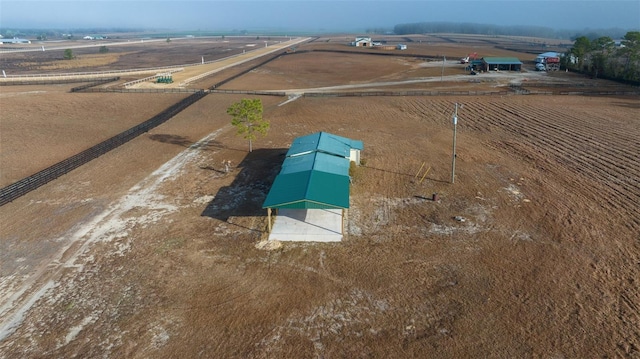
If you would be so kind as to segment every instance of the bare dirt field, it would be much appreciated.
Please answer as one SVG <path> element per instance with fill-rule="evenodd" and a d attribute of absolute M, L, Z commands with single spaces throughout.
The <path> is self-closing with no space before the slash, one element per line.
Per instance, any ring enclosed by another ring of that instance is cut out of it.
<path fill-rule="evenodd" d="M 390 358 L 434 357 L 443 358 L 640 358 L 640 164 L 639 96 L 588 96 L 510 95 L 442 96 L 299 97 L 260 96 L 271 128 L 249 154 L 247 142 L 235 135 L 225 108 L 246 95 L 211 93 L 157 128 L 0 208 L 0 358 L 190 358 L 199 357 L 280 358 L 357 357 Z M 319 38 L 222 86 L 227 89 L 315 92 L 342 86 L 338 91 L 405 90 L 507 91 L 509 84 L 634 89 L 566 73 L 540 74 L 525 70 L 521 73 L 467 75 L 454 58 L 473 51 L 489 56 L 500 56 L 495 41 L 522 47 L 522 40 L 472 38 L 465 49 L 462 37 L 442 36 L 413 42 L 422 54 L 404 57 L 305 51 L 325 47 L 348 50 L 346 37 Z M 0 172 L 3 185 L 147 119 L 182 98 L 181 94 L 105 93 L 67 93 L 68 85 L 0 87 Z M 292 139 L 320 130 L 364 141 L 363 164 L 354 173 L 345 240 L 334 244 L 265 244 L 267 221 L 261 205 Z M 453 104 L 459 103 L 455 184 L 451 182 Z M 238 70 L 231 69 L 191 85 L 205 88 Z M 417 56 L 452 57 L 444 67 Z M 417 172 L 423 164 L 431 169 L 422 181 Z M 232 160 L 233 170 L 225 174 L 221 161 Z"/>

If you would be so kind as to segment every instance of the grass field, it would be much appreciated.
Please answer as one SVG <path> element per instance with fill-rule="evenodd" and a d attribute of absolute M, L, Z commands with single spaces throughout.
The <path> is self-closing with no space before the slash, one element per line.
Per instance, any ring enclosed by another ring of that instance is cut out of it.
<path fill-rule="evenodd" d="M 164 358 L 187 357 L 296 358 L 318 357 L 559 358 L 608 357 L 637 358 L 640 354 L 640 266 L 640 185 L 638 96 L 515 95 L 454 96 L 301 97 L 285 104 L 287 97 L 261 96 L 271 128 L 249 154 L 247 142 L 235 136 L 226 108 L 244 95 L 211 93 L 159 127 L 68 174 L 0 208 L 0 357 L 91 357 Z M 226 89 L 303 91 L 332 86 L 365 86 L 355 91 L 420 89 L 425 90 L 507 91 L 510 84 L 634 90 L 612 83 L 564 73 L 541 75 L 526 70 L 519 74 L 469 76 L 452 60 L 473 51 L 486 56 L 507 56 L 502 47 L 523 47 L 523 39 L 470 39 L 446 35 L 412 39 L 407 57 L 304 51 L 345 49 L 350 36 L 322 38 L 296 48 L 300 53 L 283 56 L 224 85 Z M 182 98 L 177 94 L 67 94 L 65 86 L 0 87 L 3 184 L 65 157 L 149 117 Z M 266 212 L 260 207 L 291 140 L 319 130 L 364 141 L 363 164 L 354 174 L 345 240 L 334 244 L 280 244 L 265 250 L 259 243 L 266 238 Z M 450 184 L 453 104 L 460 103 L 455 184 Z M 419 56 L 444 55 L 452 59 L 441 82 L 442 68 Z M 230 69 L 191 85 L 204 88 L 239 69 Z M 431 168 L 423 181 L 416 175 L 422 164 Z M 224 173 L 222 161 L 232 160 L 233 172 Z"/>

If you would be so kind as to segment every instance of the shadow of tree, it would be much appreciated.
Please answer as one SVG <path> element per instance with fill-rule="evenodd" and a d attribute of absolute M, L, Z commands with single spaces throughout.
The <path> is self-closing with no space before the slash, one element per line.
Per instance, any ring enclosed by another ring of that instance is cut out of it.
<path fill-rule="evenodd" d="M 262 205 L 271 186 L 281 167 L 287 149 L 257 149 L 247 155 L 237 167 L 238 172 L 233 182 L 228 186 L 222 187 L 200 215 L 226 221 L 232 216 L 259 216 L 265 214 Z"/>
<path fill-rule="evenodd" d="M 188 147 L 194 143 L 187 138 L 183 136 L 174 135 L 166 134 L 154 134 L 149 136 L 150 139 L 154 141 L 182 146 L 183 147 Z"/>
<path fill-rule="evenodd" d="M 226 173 L 225 171 L 221 169 L 217 169 L 212 166 L 208 166 L 210 165 L 206 166 L 199 166 L 200 169 L 208 170 L 219 173 L 223 174 Z"/>
<path fill-rule="evenodd" d="M 182 146 L 182 147 L 202 150 L 207 151 L 218 149 L 224 149 L 236 151 L 246 152 L 246 150 L 242 149 L 231 148 L 225 145 L 220 142 L 215 140 L 211 140 L 204 142 L 194 142 L 183 136 L 168 134 L 154 134 L 149 136 L 150 139 L 154 141 Z"/>

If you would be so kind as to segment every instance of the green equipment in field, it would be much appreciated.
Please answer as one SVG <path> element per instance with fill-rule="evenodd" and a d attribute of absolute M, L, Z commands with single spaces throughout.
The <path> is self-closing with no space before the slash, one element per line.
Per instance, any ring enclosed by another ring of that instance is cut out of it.
<path fill-rule="evenodd" d="M 167 83 L 165 84 L 173 83 L 172 75 L 159 75 L 157 78 L 157 83 Z"/>

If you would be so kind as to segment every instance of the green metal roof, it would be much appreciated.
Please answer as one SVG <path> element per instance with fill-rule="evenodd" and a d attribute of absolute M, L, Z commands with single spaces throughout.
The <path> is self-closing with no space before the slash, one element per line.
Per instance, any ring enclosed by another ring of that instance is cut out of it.
<path fill-rule="evenodd" d="M 293 142 L 289 150 L 286 155 L 288 157 L 317 151 L 339 156 L 344 157 L 349 157 L 352 148 L 362 150 L 363 148 L 363 142 L 351 139 L 324 132 L 316 133 L 296 138 Z"/>
<path fill-rule="evenodd" d="M 349 176 L 349 169 L 350 163 L 349 159 L 320 152 L 314 152 L 292 157 L 286 157 L 281 168 L 280 174 L 285 174 L 314 170 L 346 176 Z"/>
<path fill-rule="evenodd" d="M 336 208 L 349 208 L 349 177 L 341 175 L 313 170 L 308 171 L 298 172 L 286 174 L 281 174 L 276 177 L 269 193 L 263 204 L 263 208 L 317 209 Z"/>
<path fill-rule="evenodd" d="M 263 208 L 318 209 L 326 209 L 349 208 L 350 175 L 349 177 L 350 155 L 351 149 L 363 149 L 363 141 L 358 141 L 324 132 L 320 132 L 296 138 L 293 142 L 282 165 L 280 173 L 276 177 L 268 194 L 263 204 Z"/>
<path fill-rule="evenodd" d="M 507 64 L 511 65 L 516 64 L 523 64 L 517 58 L 513 57 L 485 57 L 482 59 L 485 63 L 490 64 Z"/>

